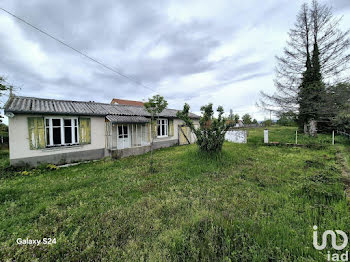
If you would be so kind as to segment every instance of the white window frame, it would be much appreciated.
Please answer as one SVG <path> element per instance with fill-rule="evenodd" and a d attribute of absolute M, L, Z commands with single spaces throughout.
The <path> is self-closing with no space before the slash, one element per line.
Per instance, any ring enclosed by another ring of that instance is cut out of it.
<path fill-rule="evenodd" d="M 78 117 L 46 117 L 44 118 L 45 130 L 45 139 L 46 147 L 54 147 L 61 146 L 78 145 L 79 143 L 79 121 Z M 53 119 L 60 119 L 61 139 L 61 144 L 54 144 L 53 139 Z M 65 143 L 65 131 L 64 120 L 71 120 L 71 131 L 72 143 Z M 47 129 L 49 129 L 49 142 L 48 144 L 47 137 Z M 75 129 L 77 129 L 77 138 L 75 135 Z M 49 120 L 49 126 L 46 125 L 47 120 Z M 76 121 L 76 126 L 75 124 Z"/>
<path fill-rule="evenodd" d="M 168 137 L 168 119 L 157 119 L 157 137 L 160 138 L 164 137 Z M 165 134 L 163 134 L 161 126 L 164 125 L 165 127 Z M 160 135 L 158 135 L 158 127 L 160 127 Z"/>

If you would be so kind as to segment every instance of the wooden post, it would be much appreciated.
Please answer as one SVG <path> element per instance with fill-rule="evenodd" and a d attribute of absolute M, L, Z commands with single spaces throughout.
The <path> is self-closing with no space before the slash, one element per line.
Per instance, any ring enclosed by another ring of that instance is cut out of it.
<path fill-rule="evenodd" d="M 265 129 L 264 132 L 264 143 L 269 143 L 268 134 L 268 129 Z"/>
<path fill-rule="evenodd" d="M 333 129 L 332 134 L 332 145 L 336 144 L 335 143 L 335 134 Z"/>
<path fill-rule="evenodd" d="M 298 134 L 298 130 L 296 130 L 296 135 L 295 144 L 298 144 L 298 139 L 297 138 Z"/>

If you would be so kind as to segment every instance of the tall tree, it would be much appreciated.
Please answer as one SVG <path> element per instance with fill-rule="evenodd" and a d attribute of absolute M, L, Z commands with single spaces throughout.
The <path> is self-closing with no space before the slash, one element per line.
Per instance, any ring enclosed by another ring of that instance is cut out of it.
<path fill-rule="evenodd" d="M 144 103 L 144 106 L 147 112 L 149 112 L 151 116 L 151 151 L 150 170 L 152 172 L 154 172 L 153 163 L 153 144 L 156 134 L 153 134 L 153 129 L 154 121 L 155 119 L 159 120 L 159 114 L 167 107 L 168 103 L 164 98 L 165 97 L 158 95 L 156 95 L 151 98 L 149 98 L 148 102 Z"/>
<path fill-rule="evenodd" d="M 300 11 L 297 16 L 296 22 L 293 28 L 288 33 L 289 39 L 282 55 L 277 57 L 276 76 L 275 81 L 276 91 L 273 95 L 262 92 L 259 104 L 263 108 L 281 113 L 291 111 L 298 114 L 299 124 L 302 126 L 313 120 L 318 120 L 324 112 L 324 109 L 320 108 L 322 104 L 322 94 L 324 94 L 325 82 L 334 84 L 342 81 L 347 77 L 346 73 L 349 68 L 350 55 L 349 53 L 350 41 L 349 39 L 350 33 L 349 29 L 344 32 L 340 30 L 340 26 L 341 18 L 333 17 L 332 10 L 328 5 L 319 4 L 316 0 L 313 0 L 311 7 L 306 4 L 303 4 Z"/>

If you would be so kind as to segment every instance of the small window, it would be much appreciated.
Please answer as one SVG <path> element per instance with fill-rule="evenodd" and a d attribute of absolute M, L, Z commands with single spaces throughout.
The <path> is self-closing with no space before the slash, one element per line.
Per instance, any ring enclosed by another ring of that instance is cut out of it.
<path fill-rule="evenodd" d="M 168 120 L 166 119 L 161 119 L 157 120 L 157 136 L 160 137 L 167 137 L 168 135 Z"/>
<path fill-rule="evenodd" d="M 118 138 L 123 138 L 123 126 L 120 126 L 119 124 L 118 129 Z"/>

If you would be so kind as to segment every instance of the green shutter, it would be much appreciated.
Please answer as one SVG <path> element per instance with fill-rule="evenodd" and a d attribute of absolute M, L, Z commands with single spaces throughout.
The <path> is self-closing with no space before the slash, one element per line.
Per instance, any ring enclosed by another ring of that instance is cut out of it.
<path fill-rule="evenodd" d="M 45 148 L 45 137 L 44 118 L 42 117 L 28 117 L 28 127 L 29 137 L 30 149 L 33 150 Z"/>
<path fill-rule="evenodd" d="M 91 144 L 91 122 L 90 118 L 80 118 L 79 121 L 79 143 L 82 144 Z"/>
<path fill-rule="evenodd" d="M 171 136 L 174 136 L 174 126 L 173 121 L 174 123 L 173 119 L 169 119 L 168 122 L 168 132 L 169 134 L 167 135 Z"/>

